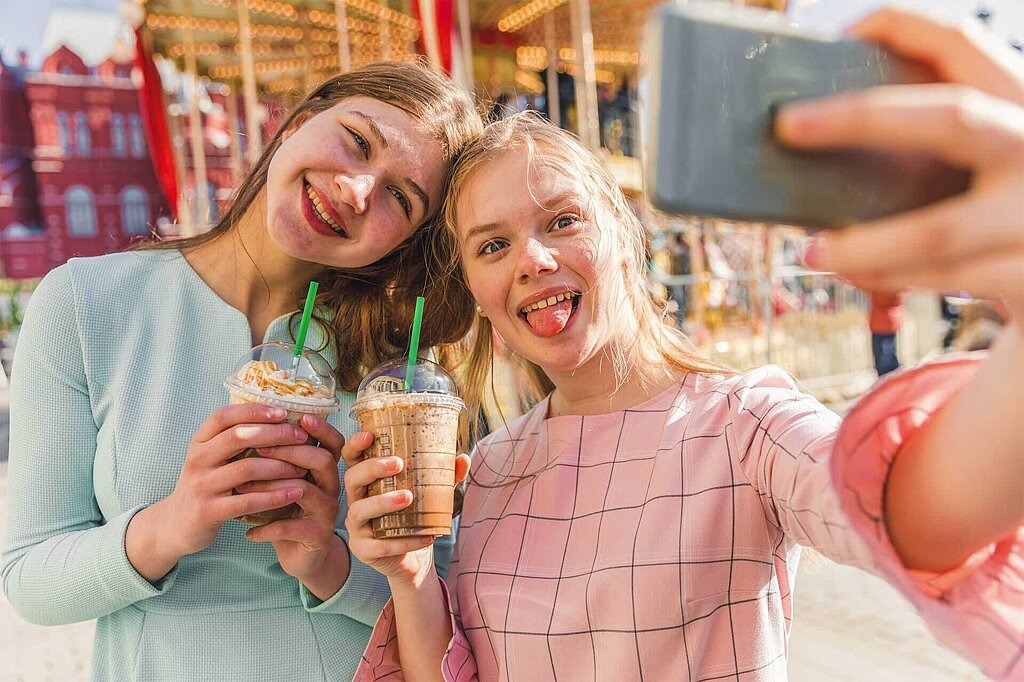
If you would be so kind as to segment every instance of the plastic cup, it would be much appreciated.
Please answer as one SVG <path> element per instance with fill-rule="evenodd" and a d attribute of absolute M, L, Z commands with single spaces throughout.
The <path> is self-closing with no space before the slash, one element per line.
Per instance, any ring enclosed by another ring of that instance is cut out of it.
<path fill-rule="evenodd" d="M 256 403 L 286 409 L 288 423 L 298 426 L 303 416 L 309 414 L 325 417 L 339 409 L 339 401 L 335 393 L 336 382 L 329 364 L 320 354 L 310 349 L 304 349 L 294 374 L 291 370 L 294 348 L 280 342 L 269 342 L 255 347 L 238 363 L 236 371 L 225 380 L 224 384 L 228 391 L 230 404 Z M 265 525 L 277 520 L 297 517 L 302 512 L 297 504 L 290 504 L 284 507 L 241 517 L 237 519 L 255 525 Z M 233 459 L 260 456 L 255 449 L 250 448 Z M 313 479 L 307 473 L 307 480 Z"/>
<path fill-rule="evenodd" d="M 361 382 L 351 414 L 359 422 L 361 430 L 371 432 L 375 438 L 365 457 L 398 456 L 406 463 L 403 470 L 394 476 L 380 479 L 370 486 L 370 495 L 376 495 L 404 489 L 413 492 L 413 502 L 406 509 L 376 518 L 372 523 L 374 536 L 379 539 L 401 537 L 450 535 L 454 502 L 455 460 L 466 406 L 459 397 L 453 380 L 439 365 L 427 360 L 417 360 L 410 385 L 406 387 L 407 359 L 401 358 L 383 363 L 368 374 Z"/>

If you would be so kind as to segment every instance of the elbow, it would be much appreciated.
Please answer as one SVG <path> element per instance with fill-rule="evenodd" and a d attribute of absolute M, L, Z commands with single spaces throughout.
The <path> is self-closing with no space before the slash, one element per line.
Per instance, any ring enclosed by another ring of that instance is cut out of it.
<path fill-rule="evenodd" d="M 68 614 L 57 606 L 53 598 L 44 593 L 38 594 L 33 590 L 26 590 L 17 585 L 17 572 L 13 564 L 3 565 L 3 592 L 14 613 L 23 620 L 33 625 L 46 626 L 54 626 L 67 625 L 84 619 L 67 618 Z"/>

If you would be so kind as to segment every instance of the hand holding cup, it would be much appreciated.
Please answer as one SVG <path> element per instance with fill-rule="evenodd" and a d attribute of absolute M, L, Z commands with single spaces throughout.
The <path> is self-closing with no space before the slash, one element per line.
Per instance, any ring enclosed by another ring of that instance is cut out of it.
<path fill-rule="evenodd" d="M 345 477 L 345 487 L 349 508 L 345 524 L 349 534 L 349 549 L 359 560 L 391 579 L 413 580 L 433 564 L 432 546 L 434 539 L 433 535 L 376 539 L 372 525 L 374 519 L 404 510 L 412 504 L 413 493 L 403 489 L 372 495 L 368 492 L 371 485 L 400 473 L 405 465 L 401 457 L 365 457 L 364 453 L 373 443 L 372 433 L 360 432 L 351 436 L 341 451 L 348 467 Z M 454 480 L 456 484 L 464 480 L 468 474 L 470 461 L 468 455 L 460 454 L 455 459 Z"/>

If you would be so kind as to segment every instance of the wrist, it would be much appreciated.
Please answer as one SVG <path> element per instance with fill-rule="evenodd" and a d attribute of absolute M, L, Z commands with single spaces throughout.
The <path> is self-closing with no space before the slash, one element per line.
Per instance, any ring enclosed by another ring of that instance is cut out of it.
<path fill-rule="evenodd" d="M 437 582 L 439 578 L 434 564 L 432 551 L 429 558 L 420 565 L 415 572 L 410 572 L 400 575 L 391 575 L 387 577 L 392 593 L 415 593 L 421 591 L 425 586 Z"/>
<path fill-rule="evenodd" d="M 344 585 L 348 578 L 350 571 L 351 560 L 347 546 L 339 536 L 333 534 L 327 550 L 318 566 L 311 570 L 309 574 L 299 579 L 306 589 L 322 601 L 326 601 L 333 597 Z"/>
<path fill-rule="evenodd" d="M 133 516 L 126 529 L 125 540 L 125 549 L 128 560 L 139 574 L 151 583 L 156 583 L 167 575 L 175 566 L 182 557 L 189 553 L 175 546 L 172 540 L 180 535 L 175 529 L 165 528 L 167 515 L 165 509 L 164 500 L 142 509 Z"/>

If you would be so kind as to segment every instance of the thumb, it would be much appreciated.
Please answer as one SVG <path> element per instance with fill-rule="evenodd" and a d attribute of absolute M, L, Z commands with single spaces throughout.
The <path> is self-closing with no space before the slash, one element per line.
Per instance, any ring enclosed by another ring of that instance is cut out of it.
<path fill-rule="evenodd" d="M 457 455 L 455 463 L 455 481 L 456 485 L 465 480 L 469 472 L 471 463 L 471 458 L 466 453 Z"/>

